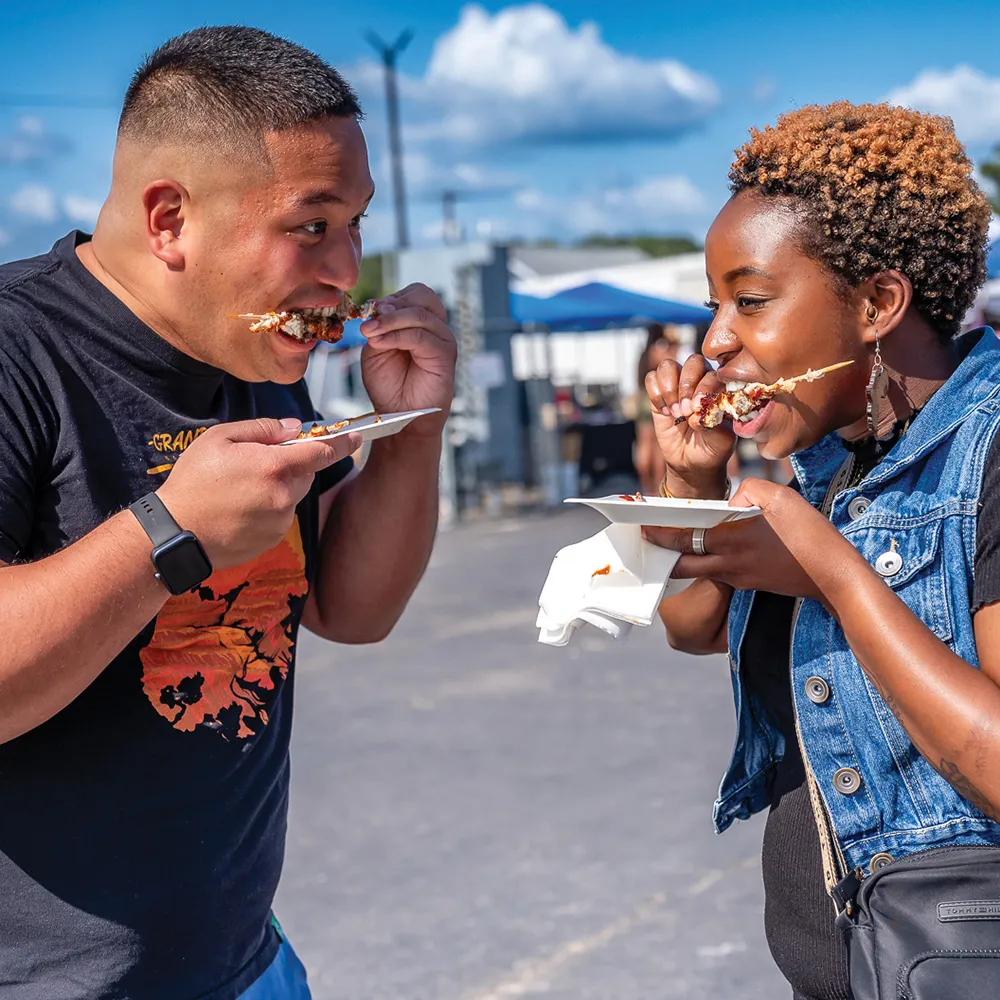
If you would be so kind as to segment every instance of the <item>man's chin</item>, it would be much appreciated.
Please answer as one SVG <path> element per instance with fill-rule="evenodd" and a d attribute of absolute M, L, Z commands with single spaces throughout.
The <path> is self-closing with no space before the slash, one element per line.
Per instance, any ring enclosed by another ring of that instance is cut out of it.
<path fill-rule="evenodd" d="M 306 373 L 308 364 L 308 355 L 301 358 L 275 358 L 255 359 L 252 363 L 248 360 L 241 364 L 227 365 L 225 369 L 229 375 L 244 382 L 253 383 L 269 382 L 287 385 L 300 381 Z"/>

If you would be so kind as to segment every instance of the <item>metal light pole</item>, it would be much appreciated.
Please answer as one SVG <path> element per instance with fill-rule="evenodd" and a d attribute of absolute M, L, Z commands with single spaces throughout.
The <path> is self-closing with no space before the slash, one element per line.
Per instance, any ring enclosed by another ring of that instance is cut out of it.
<path fill-rule="evenodd" d="M 396 59 L 413 38 L 413 31 L 408 29 L 399 35 L 391 46 L 384 43 L 376 33 L 368 31 L 367 40 L 381 56 L 385 69 L 385 81 L 391 163 L 396 222 L 397 249 L 405 249 L 409 244 L 405 199 L 401 139 L 399 123 L 398 94 L 396 79 Z"/>

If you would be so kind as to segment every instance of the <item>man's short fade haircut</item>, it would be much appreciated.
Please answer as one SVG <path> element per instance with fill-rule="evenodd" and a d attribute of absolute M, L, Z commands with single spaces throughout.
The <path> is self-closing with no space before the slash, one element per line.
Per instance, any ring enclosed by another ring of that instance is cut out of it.
<path fill-rule="evenodd" d="M 259 29 L 243 26 L 216 26 L 199 28 L 170 39 L 148 56 L 133 76 L 125 97 L 118 129 L 119 138 L 153 142 L 196 140 L 257 148 L 264 132 L 293 128 L 326 117 L 363 117 L 356 93 L 334 68 L 305 48 Z"/>
<path fill-rule="evenodd" d="M 826 106 L 807 106 L 780 116 L 776 126 L 751 131 L 751 139 L 738 150 L 728 178 L 734 196 L 748 190 L 763 196 L 788 199 L 803 218 L 802 239 L 804 252 L 820 262 L 848 288 L 855 288 L 880 271 L 895 269 L 907 275 L 913 286 L 914 304 L 944 341 L 954 337 L 986 276 L 985 256 L 991 209 L 973 177 L 973 166 L 949 119 L 886 104 L 855 105 L 839 101 Z"/>

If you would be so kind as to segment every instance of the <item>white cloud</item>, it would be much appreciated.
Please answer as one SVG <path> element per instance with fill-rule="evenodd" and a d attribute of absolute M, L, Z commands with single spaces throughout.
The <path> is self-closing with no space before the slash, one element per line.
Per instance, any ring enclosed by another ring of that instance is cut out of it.
<path fill-rule="evenodd" d="M 28 183 L 23 185 L 11 196 L 10 205 L 14 213 L 40 222 L 51 222 L 55 220 L 58 214 L 56 197 L 51 189 L 42 185 L 34 183 Z"/>
<path fill-rule="evenodd" d="M 448 190 L 480 192 L 512 190 L 522 184 L 522 178 L 510 172 L 471 162 L 444 163 L 419 150 L 404 152 L 403 159 L 404 184 L 409 197 L 438 194 Z M 380 198 L 390 199 L 392 190 L 390 159 L 386 157 L 379 161 L 375 173 L 377 178 Z"/>
<path fill-rule="evenodd" d="M 61 136 L 51 134 L 47 132 L 41 119 L 34 117 L 22 117 L 16 122 L 12 133 L 0 136 L 0 164 L 27 165 L 36 165 L 70 152 L 72 147 L 68 140 Z"/>
<path fill-rule="evenodd" d="M 644 231 L 667 231 L 673 228 L 687 228 L 693 219 L 705 212 L 707 205 L 705 195 L 689 178 L 678 175 L 664 175 L 646 178 L 631 186 L 618 186 L 569 198 L 544 193 L 536 189 L 524 189 L 515 195 L 515 206 L 522 214 L 522 229 L 533 234 L 541 229 L 559 228 L 574 236 L 602 233 L 608 234 Z"/>
<path fill-rule="evenodd" d="M 98 200 L 77 195 L 71 194 L 62 198 L 62 207 L 64 215 L 71 221 L 93 225 L 97 220 L 102 204 Z"/>
<path fill-rule="evenodd" d="M 542 207 L 546 200 L 544 195 L 538 189 L 525 189 L 516 193 L 515 202 L 517 208 L 522 211 L 532 211 Z"/>
<path fill-rule="evenodd" d="M 892 103 L 950 117 L 960 138 L 967 142 L 1000 141 L 1000 78 L 989 76 L 967 65 L 960 65 L 949 71 L 932 69 L 924 70 L 909 84 L 891 92 L 887 99 Z"/>
<path fill-rule="evenodd" d="M 685 176 L 674 175 L 648 178 L 633 187 L 612 189 L 605 192 L 604 198 L 609 206 L 633 209 L 649 216 L 692 215 L 703 211 L 706 206 L 704 194 Z"/>
<path fill-rule="evenodd" d="M 676 60 L 646 60 L 614 50 L 602 38 L 598 26 L 588 21 L 573 30 L 561 15 L 539 2 L 505 8 L 494 15 L 474 3 L 463 8 L 457 25 L 438 39 L 423 78 L 401 78 L 401 91 L 410 111 L 420 110 L 426 119 L 407 128 L 409 139 L 481 145 L 514 141 L 597 141 L 634 137 L 670 137 L 703 120 L 720 100 L 716 84 Z M 350 75 L 357 86 L 380 100 L 381 67 L 366 61 Z"/>
<path fill-rule="evenodd" d="M 11 237 L 9 233 L 4 229 L 0 229 L 0 247 L 3 247 L 11 242 Z"/>
<path fill-rule="evenodd" d="M 988 231 L 988 238 L 991 242 L 1000 238 L 1000 217 L 994 214 L 991 218 Z"/>

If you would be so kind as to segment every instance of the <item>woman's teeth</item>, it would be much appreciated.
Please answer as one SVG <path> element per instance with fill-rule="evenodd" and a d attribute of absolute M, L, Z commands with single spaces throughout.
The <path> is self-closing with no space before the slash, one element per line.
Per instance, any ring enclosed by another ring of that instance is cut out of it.
<path fill-rule="evenodd" d="M 733 392 L 740 390 L 745 389 L 748 383 L 734 380 L 726 382 L 726 391 Z"/>

